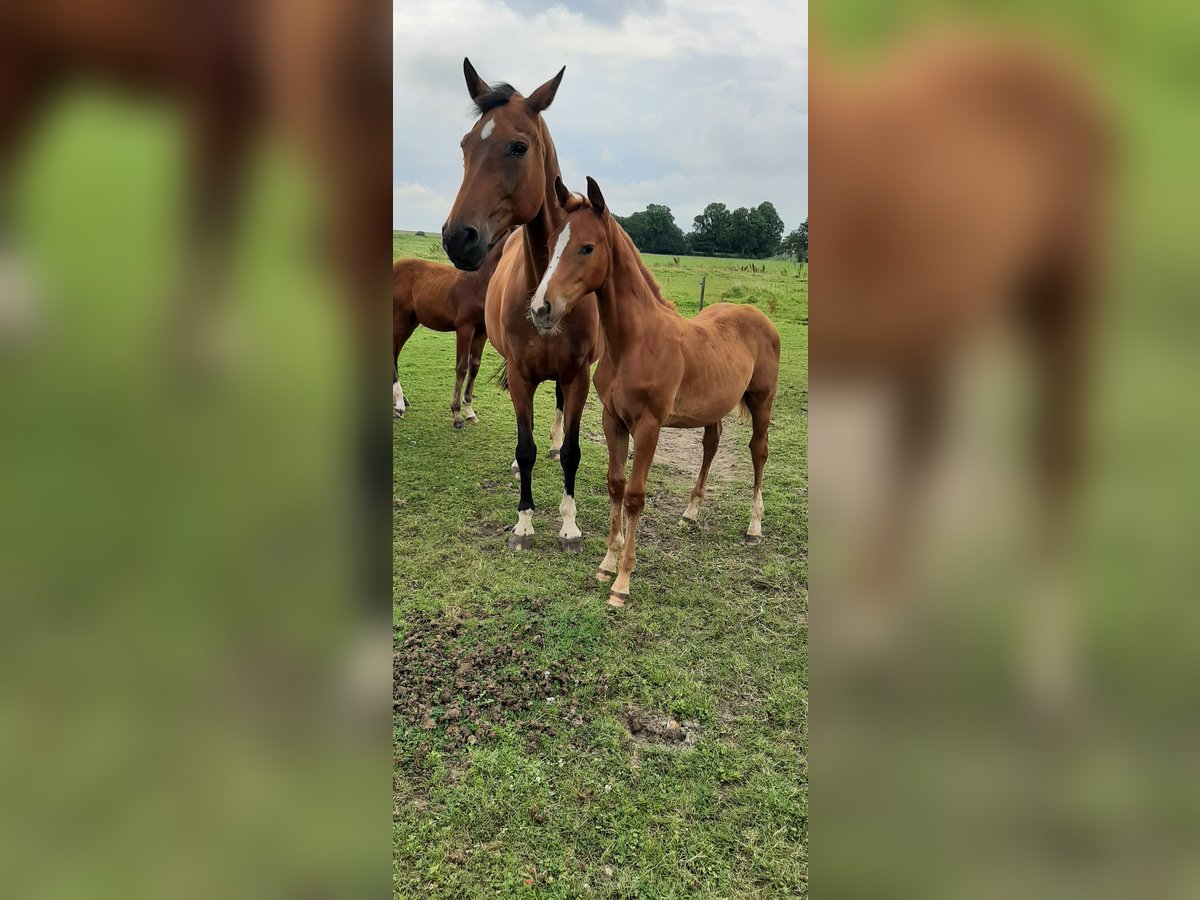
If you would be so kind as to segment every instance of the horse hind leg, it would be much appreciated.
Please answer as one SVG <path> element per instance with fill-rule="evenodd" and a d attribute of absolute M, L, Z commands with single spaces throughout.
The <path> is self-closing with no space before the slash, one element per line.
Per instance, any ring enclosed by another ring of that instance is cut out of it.
<path fill-rule="evenodd" d="M 744 400 L 752 418 L 753 431 L 750 443 L 750 449 L 754 472 L 753 494 L 750 512 L 750 521 L 745 538 L 746 544 L 758 544 L 762 538 L 762 518 L 764 509 L 762 493 L 763 473 L 768 454 L 768 431 L 770 423 L 773 394 L 753 396 L 748 394 Z"/>
<path fill-rule="evenodd" d="M 481 330 L 475 333 L 471 345 L 470 350 L 468 374 L 464 394 L 463 403 L 464 421 L 474 423 L 478 421 L 478 417 L 473 408 L 473 401 L 474 387 L 481 361 L 481 357 L 487 334 Z"/>
<path fill-rule="evenodd" d="M 550 460 L 560 460 L 564 439 L 564 392 L 560 383 L 556 382 L 555 386 L 556 400 L 556 409 L 551 431 Z"/>
<path fill-rule="evenodd" d="M 576 520 L 577 510 L 574 496 L 577 471 L 581 456 L 579 435 L 582 412 L 588 389 L 590 374 L 586 367 L 568 386 L 565 396 L 565 433 L 560 455 L 564 482 L 564 491 L 559 510 L 564 522 L 559 534 L 560 546 L 565 552 L 578 553 L 583 550 L 583 537 Z M 559 396 L 565 393 L 559 390 Z"/>
<path fill-rule="evenodd" d="M 710 467 L 718 447 L 723 424 L 719 421 L 704 428 L 703 441 L 703 455 L 701 468 L 690 498 L 689 503 L 680 520 L 681 525 L 697 525 L 700 506 L 706 495 L 706 486 Z"/>
<path fill-rule="evenodd" d="M 470 351 L 474 335 L 473 329 L 460 329 L 456 334 L 456 379 L 454 392 L 451 405 L 453 424 L 456 429 L 462 429 L 465 424 L 461 412 L 461 401 L 463 386 L 468 374 L 470 359 Z"/>
<path fill-rule="evenodd" d="M 408 407 L 411 403 L 405 395 L 398 380 L 398 357 L 404 345 L 415 329 L 417 323 L 412 319 L 403 321 L 398 325 L 394 324 L 393 345 L 394 354 L 393 383 L 393 411 L 395 416 L 403 418 Z"/>

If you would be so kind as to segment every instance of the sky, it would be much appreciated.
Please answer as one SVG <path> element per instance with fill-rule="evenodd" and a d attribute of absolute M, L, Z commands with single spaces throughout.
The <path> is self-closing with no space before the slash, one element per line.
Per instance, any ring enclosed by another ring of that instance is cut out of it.
<path fill-rule="evenodd" d="M 654 203 L 669 205 L 681 230 L 690 232 L 693 218 L 711 202 L 724 202 L 730 209 L 772 201 L 790 232 L 807 217 L 808 61 L 808 0 L 586 0 L 577 3 L 533 0 L 393 0 L 393 224 L 397 229 L 439 231 L 457 192 L 463 171 L 459 141 L 475 121 L 461 68 L 464 55 L 487 82 L 508 81 L 526 96 L 566 65 L 554 104 L 544 113 L 568 188 L 583 190 L 585 175 L 597 179 L 612 210 L 624 216 Z"/>

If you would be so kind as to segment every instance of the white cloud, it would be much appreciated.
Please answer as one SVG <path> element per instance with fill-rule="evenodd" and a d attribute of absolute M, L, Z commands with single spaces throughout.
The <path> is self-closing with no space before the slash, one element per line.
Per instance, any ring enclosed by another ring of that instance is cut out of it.
<path fill-rule="evenodd" d="M 436 4 L 395 0 L 394 11 L 394 180 L 400 187 L 423 186 L 429 193 L 396 195 L 395 221 L 403 227 L 426 228 L 443 220 L 461 180 L 460 137 L 473 123 L 460 66 L 467 55 L 486 80 L 511 82 L 526 94 L 565 64 L 568 69 L 554 106 L 546 113 L 567 184 L 582 184 L 584 174 L 597 177 L 613 207 L 631 213 L 652 202 L 670 205 L 684 231 L 707 202 L 720 201 L 732 207 L 773 201 L 790 230 L 807 215 L 807 3 L 786 2 L 639 0 L 557 3 L 546 0 L 445 0 Z"/>

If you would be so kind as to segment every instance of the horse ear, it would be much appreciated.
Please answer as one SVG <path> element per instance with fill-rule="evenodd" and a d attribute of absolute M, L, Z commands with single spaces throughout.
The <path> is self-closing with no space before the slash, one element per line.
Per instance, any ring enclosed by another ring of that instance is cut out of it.
<path fill-rule="evenodd" d="M 565 65 L 554 77 L 535 90 L 525 101 L 528 108 L 536 115 L 549 108 L 554 99 L 565 70 Z"/>
<path fill-rule="evenodd" d="M 565 209 L 571 195 L 570 191 L 565 186 L 560 175 L 556 175 L 555 184 L 555 192 L 559 205 Z"/>
<path fill-rule="evenodd" d="M 604 198 L 596 181 L 591 176 L 587 176 L 588 198 L 591 205 L 596 212 L 602 215 L 606 212 L 607 207 Z"/>
<path fill-rule="evenodd" d="M 468 58 L 464 58 L 463 68 L 467 87 L 472 100 L 474 101 L 487 92 L 489 88 L 487 84 L 478 74 L 470 62 Z"/>

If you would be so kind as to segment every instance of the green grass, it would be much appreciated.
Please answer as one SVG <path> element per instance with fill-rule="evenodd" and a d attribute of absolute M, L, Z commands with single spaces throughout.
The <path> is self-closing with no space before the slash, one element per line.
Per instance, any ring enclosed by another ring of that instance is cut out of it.
<path fill-rule="evenodd" d="M 396 897 L 793 897 L 807 894 L 807 271 L 795 264 L 733 260 L 647 256 L 647 262 L 685 315 L 696 313 L 700 276 L 707 277 L 706 300 L 753 303 L 772 316 L 782 334 L 783 356 L 765 483 L 764 543 L 751 549 L 743 545 L 750 497 L 746 425 L 727 427 L 721 442 L 737 462 L 729 478 L 711 480 L 698 531 L 677 527 L 700 458 L 654 462 L 630 604 L 621 614 L 606 610 L 606 593 L 592 581 L 607 529 L 606 460 L 595 397 L 588 400 L 577 495 L 586 549 L 577 557 L 559 552 L 556 536 L 562 470 L 547 457 L 554 392 L 545 384 L 536 398 L 535 549 L 522 555 L 506 551 L 504 529 L 514 521 L 519 490 L 507 471 L 514 449 L 514 417 L 508 396 L 486 381 L 499 359 L 488 345 L 474 403 L 481 422 L 456 433 L 448 410 L 453 378 L 453 339 L 419 328 L 400 357 L 400 380 L 416 405 L 394 425 L 394 613 L 400 702 L 395 714 L 394 893 Z M 698 737 L 684 749 L 646 744 L 631 737 L 624 717 L 630 708 L 679 719 Z M 393 255 L 442 259 L 436 237 L 397 233 Z"/>

